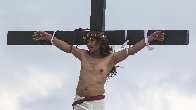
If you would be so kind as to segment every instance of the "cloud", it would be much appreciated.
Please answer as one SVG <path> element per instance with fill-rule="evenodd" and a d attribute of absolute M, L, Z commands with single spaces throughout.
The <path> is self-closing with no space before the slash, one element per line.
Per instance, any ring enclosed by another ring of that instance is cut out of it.
<path fill-rule="evenodd" d="M 195 1 L 191 0 L 184 2 L 181 1 L 177 3 L 177 8 L 172 5 L 176 1 L 162 1 L 156 2 L 152 1 L 141 4 L 140 1 L 129 2 L 113 1 L 107 1 L 106 18 L 106 30 L 118 30 L 126 29 L 130 30 L 145 29 L 163 29 L 167 30 L 172 29 L 185 29 L 190 31 L 190 44 L 186 46 L 154 46 L 156 49 L 150 52 L 146 48 L 135 55 L 125 60 L 121 66 L 125 67 L 116 71 L 119 73 L 106 84 L 106 110 L 127 110 L 131 109 L 136 110 L 194 110 L 196 107 L 193 105 L 196 103 L 195 86 L 195 41 L 194 37 L 195 33 L 195 21 L 194 23 L 195 16 L 194 12 L 195 8 Z M 66 109 L 71 106 L 75 92 L 75 88 L 77 84 L 80 67 L 80 62 L 71 55 L 61 53 L 56 47 L 48 46 L 7 46 L 6 41 L 7 31 L 52 30 L 59 28 L 66 30 L 73 30 L 78 27 L 89 27 L 90 13 L 90 1 L 83 2 L 79 3 L 78 1 L 55 2 L 51 4 L 51 2 L 29 1 L 11 1 L 2 1 L 0 9 L 1 40 L 0 53 L 1 65 L 0 80 L 0 110 L 31 110 L 38 109 L 42 110 L 46 109 L 51 110 L 57 106 L 61 109 Z M 120 3 L 120 9 L 115 5 Z M 161 5 L 153 5 L 158 3 Z M 154 65 L 153 70 L 151 65 Z M 50 65 L 55 64 L 55 66 Z"/>
<path fill-rule="evenodd" d="M 17 94 L 17 92 L 13 90 L 9 90 L 6 86 L 6 88 L 1 86 L 0 91 L 0 98 L 1 96 L 0 101 L 0 110 L 16 110 L 18 107 L 18 98 L 16 94 Z"/>
<path fill-rule="evenodd" d="M 108 110 L 151 110 L 195 110 L 196 104 L 195 106 L 196 100 L 196 95 L 189 96 L 184 92 L 177 88 L 176 86 L 169 83 L 165 83 L 164 85 L 155 87 L 149 87 L 146 89 L 140 89 L 139 94 L 136 94 L 131 91 L 125 91 L 127 92 L 121 91 L 120 94 L 114 95 L 113 95 L 112 99 L 110 96 L 110 101 L 108 101 L 106 108 Z"/>
<path fill-rule="evenodd" d="M 57 89 L 57 88 L 60 89 L 63 85 L 63 78 L 65 78 L 65 77 L 58 75 L 46 70 L 43 70 L 35 66 L 28 66 L 26 72 L 21 72 L 19 68 L 19 70 L 13 70 L 12 77 L 12 81 L 9 81 L 7 82 L 11 84 L 3 84 L 3 86 L 1 82 L 0 95 L 0 110 L 17 110 L 19 107 L 20 99 L 22 99 L 26 101 L 27 102 L 31 102 L 41 97 L 47 97 L 52 94 L 52 90 Z"/>

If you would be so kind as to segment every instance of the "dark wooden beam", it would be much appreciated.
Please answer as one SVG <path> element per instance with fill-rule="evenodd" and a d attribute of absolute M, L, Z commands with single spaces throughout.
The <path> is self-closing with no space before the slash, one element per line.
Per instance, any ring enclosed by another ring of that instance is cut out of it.
<path fill-rule="evenodd" d="M 108 36 L 107 39 L 109 40 L 109 44 L 112 45 L 123 45 L 126 40 L 130 40 L 129 41 L 128 45 L 133 45 L 144 39 L 144 30 L 127 30 L 127 38 L 125 41 L 125 30 L 116 30 L 112 31 L 100 31 L 103 32 Z M 161 31 L 165 33 L 165 37 L 164 41 L 160 42 L 161 41 L 153 41 L 149 44 L 152 45 L 188 45 L 189 43 L 189 31 L 187 30 L 148 30 L 148 36 L 152 34 L 153 32 L 157 31 Z M 7 45 L 51 45 L 50 41 L 43 41 L 38 43 L 37 41 L 34 41 L 32 35 L 33 35 L 35 31 L 8 31 L 7 40 Z M 73 31 L 57 31 L 54 36 L 61 40 L 65 41 L 66 42 L 70 45 L 72 44 L 74 38 L 75 32 Z M 82 36 L 86 36 L 89 31 L 78 31 L 77 30 L 76 35 L 73 46 L 74 45 L 84 45 L 84 40 L 82 37 Z M 53 31 L 44 31 L 47 32 L 50 34 L 53 34 Z"/>
<path fill-rule="evenodd" d="M 90 24 L 90 30 L 93 31 L 105 31 L 105 14 L 106 4 L 106 0 L 91 0 L 91 9 Z"/>

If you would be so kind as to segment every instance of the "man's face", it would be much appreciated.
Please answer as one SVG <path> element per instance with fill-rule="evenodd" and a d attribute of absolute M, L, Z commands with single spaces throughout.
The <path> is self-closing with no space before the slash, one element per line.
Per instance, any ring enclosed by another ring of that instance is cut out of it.
<path fill-rule="evenodd" d="M 91 54 L 92 53 L 93 53 L 99 50 L 100 48 L 100 44 L 98 43 L 97 42 L 98 41 L 94 38 L 90 38 L 92 39 L 88 39 L 87 42 L 87 46 Z M 96 46 L 96 43 L 98 44 Z"/>

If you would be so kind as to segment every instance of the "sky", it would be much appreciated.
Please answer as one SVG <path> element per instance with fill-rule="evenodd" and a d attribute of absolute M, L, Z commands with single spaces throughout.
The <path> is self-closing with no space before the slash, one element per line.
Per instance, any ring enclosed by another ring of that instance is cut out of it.
<path fill-rule="evenodd" d="M 195 0 L 106 0 L 105 30 L 189 30 L 189 45 L 155 45 L 155 50 L 149 51 L 146 47 L 134 55 L 130 56 L 123 61 L 116 65 L 121 66 L 125 68 L 117 68 L 117 76 L 110 79 L 105 85 L 105 110 L 196 110 L 196 79 L 195 59 L 196 53 L 195 48 L 196 44 L 195 31 L 196 27 Z M 0 0 L 0 76 L 0 110 L 72 110 L 72 103 L 73 103 L 79 78 L 79 74 L 81 66 L 81 62 L 71 54 L 63 52 L 53 45 L 47 46 L 39 45 L 7 45 L 7 35 L 8 31 L 54 31 L 57 29 L 61 29 L 69 31 L 80 28 L 90 28 L 91 0 L 40 0 Z M 119 45 L 114 47 L 116 52 L 123 49 Z M 79 45 L 78 48 L 87 50 L 86 45 Z"/>

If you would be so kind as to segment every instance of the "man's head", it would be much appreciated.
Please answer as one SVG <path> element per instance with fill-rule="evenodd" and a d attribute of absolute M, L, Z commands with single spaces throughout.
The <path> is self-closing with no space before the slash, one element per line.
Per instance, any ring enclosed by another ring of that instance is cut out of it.
<path fill-rule="evenodd" d="M 102 54 L 101 49 L 101 45 L 100 44 L 95 37 L 91 37 L 93 38 L 88 38 L 87 41 L 87 46 L 89 50 L 90 53 L 96 57 L 103 57 Z"/>
<path fill-rule="evenodd" d="M 104 35 L 104 32 L 91 31 L 87 34 L 87 38 L 84 38 L 84 41 L 88 48 L 91 53 L 95 53 L 94 52 L 98 54 L 100 56 L 104 57 L 109 55 L 113 49 L 110 47 L 109 48 L 109 43 L 107 38 L 105 37 L 108 37 Z"/>

